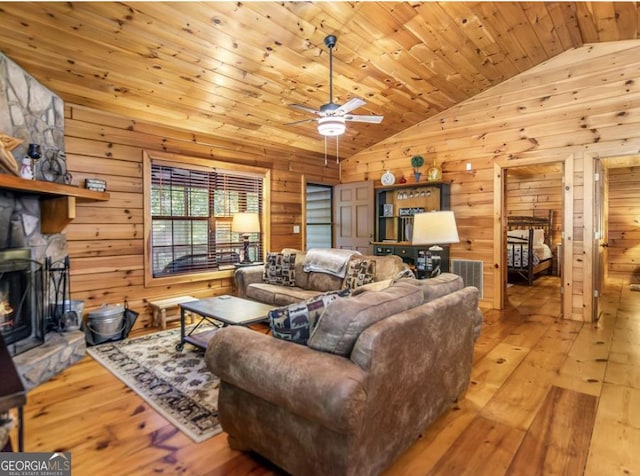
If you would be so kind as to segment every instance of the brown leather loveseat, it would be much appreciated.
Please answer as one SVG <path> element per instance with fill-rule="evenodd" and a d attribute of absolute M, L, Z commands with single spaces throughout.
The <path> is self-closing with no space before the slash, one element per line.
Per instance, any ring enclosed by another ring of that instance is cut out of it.
<path fill-rule="evenodd" d="M 221 329 L 211 340 L 205 356 L 208 367 L 220 378 L 219 399 L 220 422 L 233 448 L 255 451 L 293 475 L 377 475 L 413 443 L 424 429 L 464 395 L 470 380 L 474 343 L 483 320 L 478 307 L 478 290 L 473 287 L 463 288 L 461 277 L 446 273 L 435 279 L 425 280 L 403 279 L 380 291 L 369 290 L 331 302 L 324 310 L 306 346 L 282 340 L 238 326 Z"/>

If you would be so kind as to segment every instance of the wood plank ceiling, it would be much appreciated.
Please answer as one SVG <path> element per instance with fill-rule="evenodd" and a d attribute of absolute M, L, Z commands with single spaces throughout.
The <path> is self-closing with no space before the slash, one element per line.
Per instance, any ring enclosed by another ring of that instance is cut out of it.
<path fill-rule="evenodd" d="M 241 144 L 268 144 L 322 153 L 325 144 L 313 123 L 293 126 L 284 124 L 312 117 L 288 106 L 294 102 L 316 109 L 329 101 L 329 56 L 322 40 L 330 33 L 339 37 L 334 52 L 334 101 L 341 104 L 356 96 L 368 102 L 352 113 L 385 115 L 382 124 L 347 123 L 347 132 L 340 139 L 340 156 L 347 157 L 434 115 L 568 49 L 590 43 L 638 38 L 640 8 L 636 2 L 196 2 L 126 2 L 0 3 L 0 50 L 66 101 L 194 132 L 194 140 L 203 140 L 202 133 Z"/>

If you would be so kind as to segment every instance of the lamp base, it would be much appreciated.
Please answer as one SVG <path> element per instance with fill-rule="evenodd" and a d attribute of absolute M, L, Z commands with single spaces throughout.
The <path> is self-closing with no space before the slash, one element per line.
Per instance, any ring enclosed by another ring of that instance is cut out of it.
<path fill-rule="evenodd" d="M 430 277 L 433 278 L 439 276 L 441 272 L 441 257 L 439 254 L 435 254 L 431 256 L 432 267 L 432 271 Z"/>
<path fill-rule="evenodd" d="M 240 262 L 243 264 L 248 264 L 252 263 L 252 262 L 249 257 L 249 237 L 248 235 L 244 235 L 243 244 L 243 260 Z"/>

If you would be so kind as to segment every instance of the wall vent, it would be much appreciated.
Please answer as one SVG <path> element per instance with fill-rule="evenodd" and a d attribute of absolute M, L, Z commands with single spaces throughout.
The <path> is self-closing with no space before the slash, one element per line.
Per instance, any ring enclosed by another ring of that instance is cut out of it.
<path fill-rule="evenodd" d="M 478 260 L 473 260 L 451 259 L 451 272 L 462 277 L 465 286 L 474 286 L 479 289 L 481 300 L 483 297 L 483 262 Z"/>

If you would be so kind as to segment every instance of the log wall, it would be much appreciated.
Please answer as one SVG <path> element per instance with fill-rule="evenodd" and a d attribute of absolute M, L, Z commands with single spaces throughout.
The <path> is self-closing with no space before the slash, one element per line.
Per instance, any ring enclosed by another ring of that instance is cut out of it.
<path fill-rule="evenodd" d="M 633 283 L 640 283 L 640 167 L 608 168 L 609 181 L 608 192 L 608 268 L 609 278 L 626 284 Z"/>
<path fill-rule="evenodd" d="M 72 299 L 84 300 L 87 312 L 104 304 L 118 304 L 127 300 L 131 308 L 141 312 L 135 327 L 147 326 L 150 322 L 149 300 L 182 295 L 205 297 L 233 292 L 231 276 L 222 279 L 166 286 L 144 287 L 142 151 L 160 151 L 271 169 L 271 224 L 268 232 L 272 251 L 286 247 L 303 248 L 302 234 L 292 234 L 293 225 L 302 225 L 303 182 L 307 180 L 315 183 L 336 184 L 339 179 L 338 166 L 331 160 L 325 168 L 323 158 L 313 153 L 294 155 L 292 151 L 244 146 L 210 136 L 196 135 L 74 105 L 67 105 L 65 112 L 65 143 L 68 168 L 73 177 L 73 184 L 83 184 L 85 178 L 105 178 L 111 198 L 108 202 L 94 202 L 78 204 L 77 217 L 65 230 L 71 264 L 71 283 Z"/>
<path fill-rule="evenodd" d="M 494 305 L 494 274 L 499 272 L 494 257 L 493 229 L 496 224 L 494 201 L 494 164 L 556 160 L 563 161 L 572 156 L 573 175 L 571 179 L 573 202 L 572 223 L 565 223 L 565 230 L 569 230 L 573 245 L 569 289 L 571 304 L 570 319 L 590 320 L 590 267 L 592 256 L 589 243 L 585 243 L 585 235 L 590 236 L 590 218 L 593 192 L 590 161 L 594 158 L 634 154 L 640 152 L 640 41 L 622 41 L 584 46 L 564 53 L 397 135 L 351 157 L 342 164 L 342 181 L 379 180 L 386 169 L 398 176 L 411 174 L 410 157 L 415 154 L 424 154 L 427 164 L 435 162 L 443 168 L 443 178 L 452 182 L 451 200 L 458 222 L 461 243 L 452 246 L 451 254 L 453 258 L 480 260 L 484 263 L 484 304 Z M 466 171 L 466 164 L 471 164 L 471 171 Z"/>

